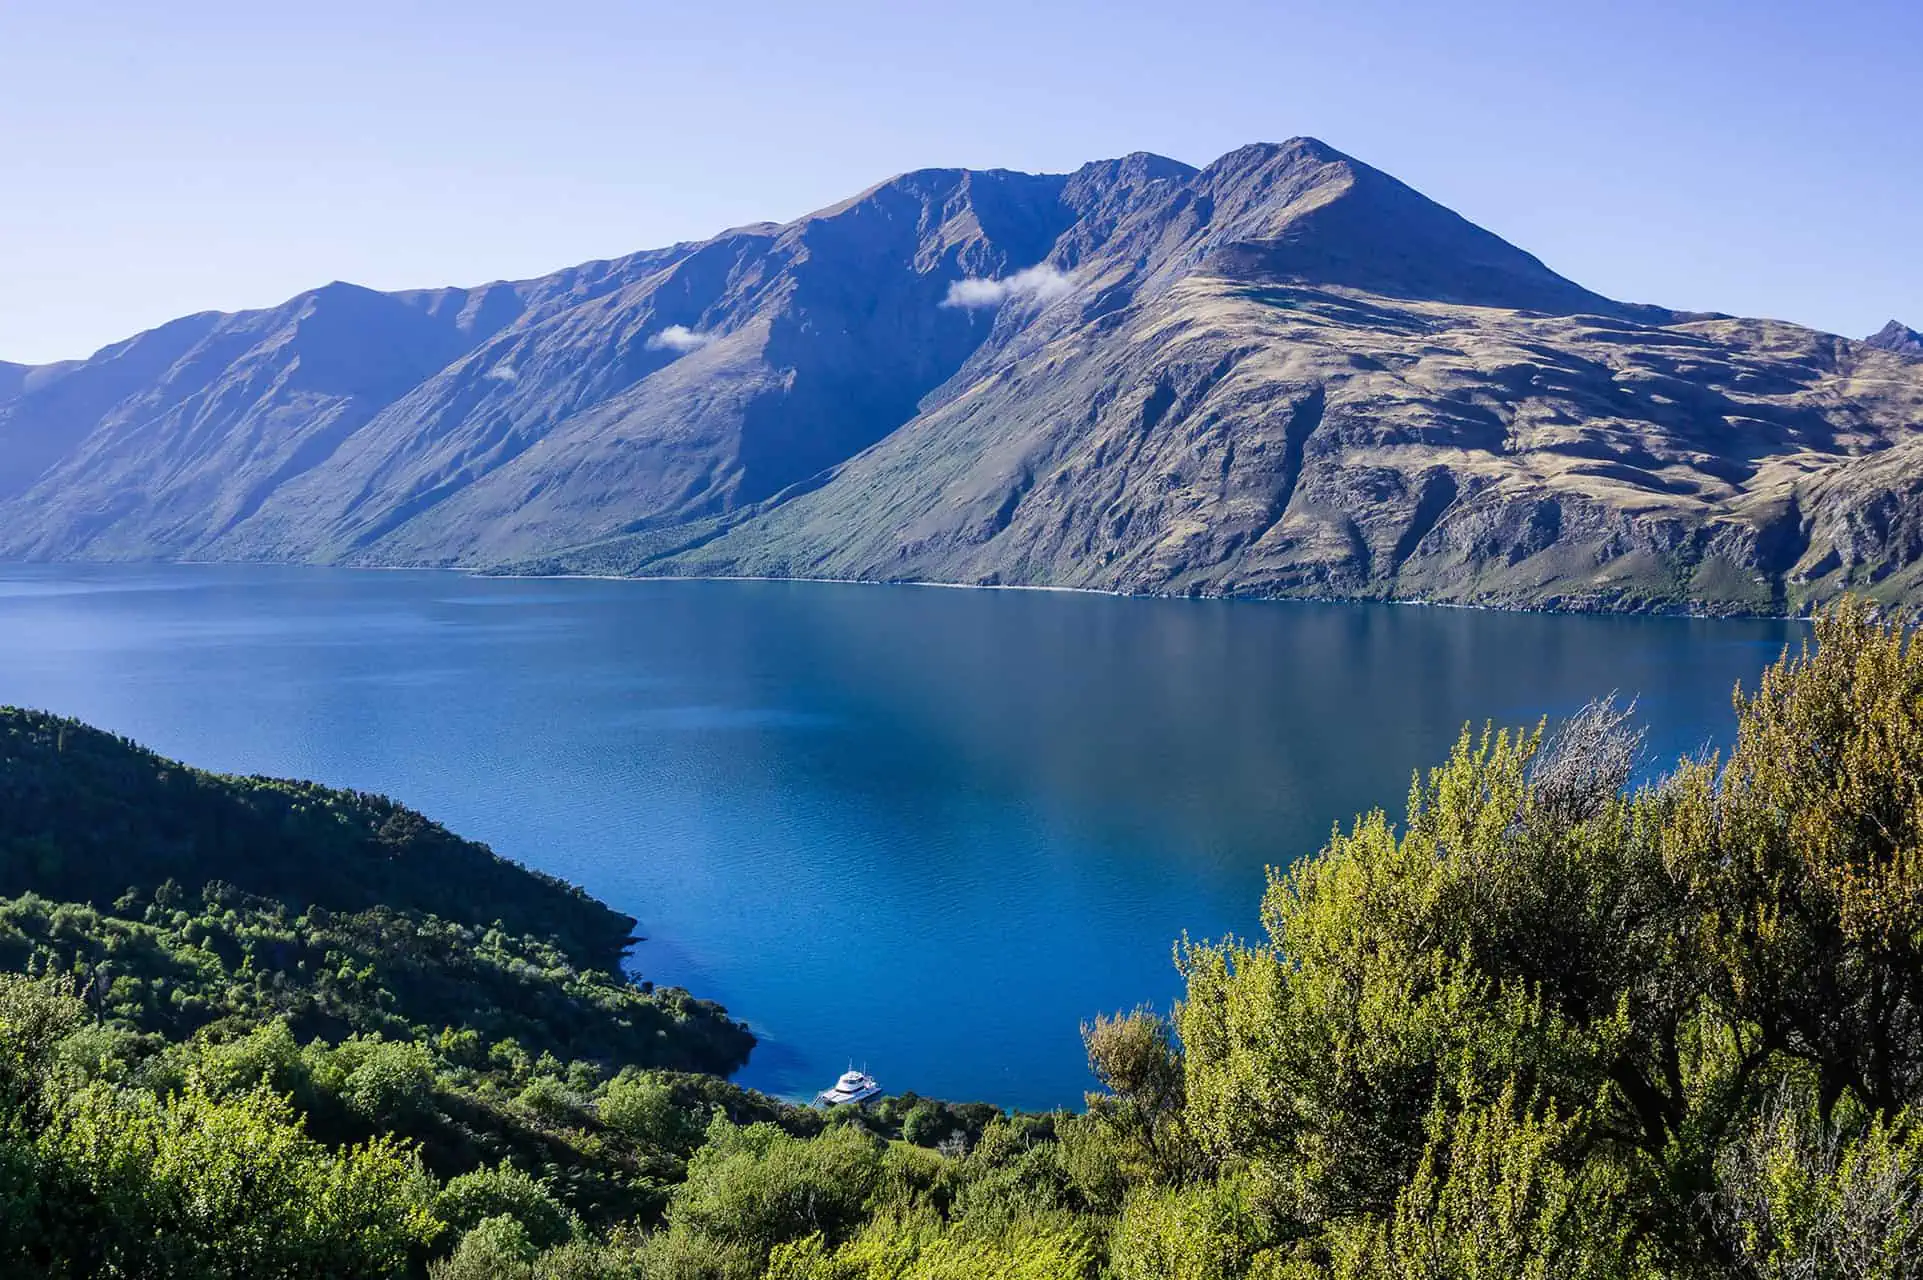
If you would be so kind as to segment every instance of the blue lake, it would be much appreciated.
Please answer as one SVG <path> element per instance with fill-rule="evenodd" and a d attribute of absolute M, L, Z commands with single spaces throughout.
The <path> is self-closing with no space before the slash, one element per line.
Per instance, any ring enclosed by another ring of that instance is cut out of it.
<path fill-rule="evenodd" d="M 1173 940 L 1255 930 L 1265 868 L 1311 852 L 1360 809 L 1402 804 L 1412 772 L 1441 758 L 1464 722 L 1532 723 L 1613 690 L 1637 698 L 1658 761 L 1731 735 L 1730 693 L 1806 633 L 1799 623 L 1522 615 L 1409 607 L 1141 600 L 1053 593 L 788 583 L 556 581 L 291 567 L 0 567 L 0 701 L 69 713 L 210 769 L 305 777 L 391 795 L 518 860 L 568 878 L 641 920 L 638 971 L 723 1001 L 763 1037 L 743 1081 L 784 1094 L 813 1093 L 852 1061 L 898 1091 L 1033 1107 L 1077 1103 L 1087 1082 L 1076 1026 L 1094 1013 L 1177 997 Z"/>

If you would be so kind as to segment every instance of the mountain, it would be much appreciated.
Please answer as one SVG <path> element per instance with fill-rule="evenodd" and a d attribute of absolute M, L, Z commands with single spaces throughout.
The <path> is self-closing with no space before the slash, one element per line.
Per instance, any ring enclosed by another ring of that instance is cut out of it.
<path fill-rule="evenodd" d="M 1868 345 L 1900 354 L 1923 356 L 1923 335 L 1893 319 L 1880 330 L 1864 340 Z"/>
<path fill-rule="evenodd" d="M 24 388 L 27 375 L 32 371 L 33 367 L 4 361 L 0 361 L 0 400 L 17 397 Z"/>
<path fill-rule="evenodd" d="M 1850 587 L 1906 596 L 1923 547 L 1905 462 L 1923 419 L 1923 369 L 1883 339 L 1859 343 L 1788 324 L 1619 303 L 1589 291 L 1384 173 L 1309 138 L 1240 148 L 1200 170 L 1144 152 L 1054 176 L 941 168 L 904 174 L 819 213 L 522 281 L 387 295 L 336 283 L 265 312 L 187 317 L 71 364 L 0 376 L 0 557 L 221 559 L 451 565 L 563 572 L 756 574 L 1071 586 L 1138 592 L 1427 599 L 1529 607 L 1789 610 Z"/>

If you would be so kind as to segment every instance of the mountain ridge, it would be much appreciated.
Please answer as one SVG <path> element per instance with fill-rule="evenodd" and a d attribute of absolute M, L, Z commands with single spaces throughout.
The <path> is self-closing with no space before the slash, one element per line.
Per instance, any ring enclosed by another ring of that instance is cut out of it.
<path fill-rule="evenodd" d="M 1863 340 L 1868 345 L 1900 354 L 1923 356 L 1923 334 L 1908 327 L 1895 319 L 1891 319 L 1879 330 Z"/>
<path fill-rule="evenodd" d="M 1923 370 L 1884 334 L 1860 343 L 1787 324 L 1618 302 L 1596 294 L 1390 176 L 1311 138 L 1239 147 L 1200 169 L 1142 151 L 1056 175 L 933 167 L 901 173 L 813 213 L 516 281 L 382 294 L 337 281 L 262 311 L 188 316 L 58 367 L 0 366 L 0 557 L 265 560 L 631 573 L 741 573 L 1055 585 L 1194 594 L 1415 598 L 1510 606 L 1785 611 L 1855 588 L 1907 598 L 1916 585 L 1907 445 L 1923 422 Z"/>

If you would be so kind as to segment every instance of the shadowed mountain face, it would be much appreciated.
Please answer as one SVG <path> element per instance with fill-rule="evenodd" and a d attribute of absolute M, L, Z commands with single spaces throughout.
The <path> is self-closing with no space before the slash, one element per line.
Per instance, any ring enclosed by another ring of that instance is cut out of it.
<path fill-rule="evenodd" d="M 1241 148 L 1201 170 L 1142 153 L 1057 176 L 935 169 L 903 175 L 820 213 L 526 281 L 391 295 L 334 284 L 266 312 L 188 317 L 65 366 L 0 366 L 0 556 L 274 559 L 636 573 L 744 573 L 1073 586 L 1151 592 L 1416 598 L 1541 607 L 1786 609 L 1849 587 L 1908 597 L 1923 578 L 1923 482 L 1906 462 L 1923 440 L 1923 375 L 1898 324 L 1861 344 L 1779 323 L 1683 314 L 1601 298 L 1382 173 L 1310 139 Z"/>
<path fill-rule="evenodd" d="M 1865 339 L 1866 344 L 1884 350 L 1906 355 L 1923 356 L 1923 335 L 1893 319 L 1876 333 Z"/>

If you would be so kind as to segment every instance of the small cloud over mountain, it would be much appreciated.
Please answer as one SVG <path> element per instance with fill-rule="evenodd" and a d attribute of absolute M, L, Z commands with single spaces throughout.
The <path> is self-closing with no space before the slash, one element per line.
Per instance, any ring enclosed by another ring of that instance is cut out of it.
<path fill-rule="evenodd" d="M 716 335 L 702 332 L 678 324 L 669 326 L 649 338 L 645 345 L 648 350 L 668 350 L 684 353 L 699 349 L 714 341 Z"/>
<path fill-rule="evenodd" d="M 1072 278 L 1051 264 L 1041 263 L 1000 279 L 970 278 L 952 283 L 941 305 L 973 309 L 995 307 L 1010 299 L 1047 302 L 1063 296 L 1072 288 Z"/>
<path fill-rule="evenodd" d="M 511 383 L 515 381 L 518 375 L 516 370 L 511 364 L 503 363 L 492 368 L 483 375 L 485 379 Z"/>

